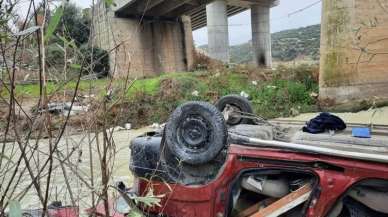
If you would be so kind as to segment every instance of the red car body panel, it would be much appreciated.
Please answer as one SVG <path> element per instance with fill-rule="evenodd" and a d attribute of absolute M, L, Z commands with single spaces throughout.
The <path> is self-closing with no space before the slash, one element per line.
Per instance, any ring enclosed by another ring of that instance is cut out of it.
<path fill-rule="evenodd" d="M 222 217 L 227 215 L 231 189 L 234 181 L 242 171 L 250 169 L 283 169 L 296 170 L 310 173 L 315 175 L 317 179 L 317 185 L 314 191 L 307 214 L 308 217 L 316 217 L 325 216 L 330 210 L 338 199 L 353 185 L 363 180 L 372 179 L 383 179 L 388 180 L 388 165 L 384 164 L 334 157 L 323 155 L 309 154 L 276 149 L 268 149 L 237 145 L 231 145 L 226 163 L 215 180 L 208 184 L 203 186 L 184 186 L 177 184 L 167 184 L 155 181 L 140 180 L 139 187 L 141 194 L 146 194 L 151 185 L 155 195 L 166 195 L 162 201 L 162 206 L 153 208 L 146 211 L 152 213 L 161 213 L 169 217 Z M 318 165 L 332 166 L 332 169 L 325 169 Z"/>

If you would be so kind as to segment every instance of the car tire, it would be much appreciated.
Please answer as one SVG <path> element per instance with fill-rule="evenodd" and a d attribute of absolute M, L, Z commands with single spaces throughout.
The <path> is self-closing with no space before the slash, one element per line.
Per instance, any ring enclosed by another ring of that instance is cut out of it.
<path fill-rule="evenodd" d="M 173 112 L 168 121 L 165 128 L 165 139 L 166 145 L 170 152 L 181 162 L 193 165 L 201 165 L 209 162 L 213 160 L 227 144 L 227 128 L 222 113 L 217 108 L 210 104 L 205 102 L 189 102 L 180 106 Z"/>
<path fill-rule="evenodd" d="M 231 105 L 232 106 L 240 112 L 251 114 L 253 113 L 253 109 L 252 105 L 250 101 L 244 97 L 237 95 L 230 95 L 222 97 L 220 100 L 217 101 L 215 105 L 219 111 L 224 112 L 225 109 L 227 105 Z M 241 124 L 248 124 L 252 123 L 252 120 L 245 118 L 237 118 L 233 117 L 226 121 L 229 126 L 233 126 Z"/>

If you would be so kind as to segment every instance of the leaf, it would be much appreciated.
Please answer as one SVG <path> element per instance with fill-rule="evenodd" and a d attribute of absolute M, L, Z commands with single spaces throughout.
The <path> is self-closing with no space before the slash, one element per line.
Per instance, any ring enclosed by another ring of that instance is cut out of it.
<path fill-rule="evenodd" d="M 149 190 L 145 197 L 135 197 L 131 198 L 137 203 L 135 204 L 142 203 L 146 206 L 149 207 L 151 207 L 157 206 L 161 207 L 161 203 L 160 205 L 161 199 L 165 197 L 165 195 L 154 195 L 153 189 L 149 189 Z"/>
<path fill-rule="evenodd" d="M 53 15 L 47 28 L 46 31 L 44 38 L 45 41 L 48 41 L 53 35 L 58 26 L 61 19 L 63 15 L 64 9 L 64 7 L 63 6 L 59 6 L 55 11 L 54 15 Z"/>
<path fill-rule="evenodd" d="M 34 26 L 29 28 L 14 34 L 14 36 L 21 36 L 28 35 L 35 32 L 36 31 L 42 27 L 39 26 Z"/>
<path fill-rule="evenodd" d="M 156 206 L 161 207 L 160 201 L 161 203 L 161 198 L 155 197 L 137 197 L 135 198 L 134 199 L 136 203 L 141 203 L 145 205 L 147 207 L 152 207 Z"/>
<path fill-rule="evenodd" d="M 22 217 L 22 212 L 20 202 L 16 201 L 13 201 L 13 200 L 9 202 L 9 217 Z"/>
<path fill-rule="evenodd" d="M 69 41 L 69 39 L 68 41 L 65 37 L 61 36 L 57 36 L 63 41 L 63 43 L 70 47 L 74 49 L 78 49 L 78 48 L 75 43 L 74 40 Z"/>

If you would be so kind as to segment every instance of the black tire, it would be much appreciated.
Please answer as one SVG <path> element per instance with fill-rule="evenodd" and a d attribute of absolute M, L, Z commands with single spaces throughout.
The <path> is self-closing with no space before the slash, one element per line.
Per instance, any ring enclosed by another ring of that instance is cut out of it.
<path fill-rule="evenodd" d="M 180 106 L 173 112 L 168 121 L 165 128 L 165 140 L 167 147 L 172 154 L 182 162 L 193 165 L 199 165 L 207 163 L 214 159 L 227 144 L 227 127 L 221 113 L 217 108 L 210 104 L 205 102 L 189 102 Z"/>
<path fill-rule="evenodd" d="M 222 97 L 220 100 L 217 101 L 215 105 L 218 109 L 219 111 L 223 112 L 227 105 L 230 105 L 236 108 L 241 112 L 246 113 L 253 114 L 253 109 L 252 105 L 250 101 L 244 97 L 237 95 L 230 95 Z M 252 123 L 252 120 L 245 118 L 230 118 L 227 122 L 228 125 L 231 126 L 242 124 L 248 124 Z"/>
<path fill-rule="evenodd" d="M 253 108 L 251 103 L 247 98 L 237 95 L 229 95 L 223 97 L 217 101 L 215 105 L 219 111 L 223 112 L 227 105 L 230 105 L 237 109 L 240 112 L 252 114 L 253 112 Z M 241 124 L 251 124 L 252 120 L 245 118 L 239 118 L 233 117 L 228 119 L 225 123 L 229 126 L 233 126 Z"/>

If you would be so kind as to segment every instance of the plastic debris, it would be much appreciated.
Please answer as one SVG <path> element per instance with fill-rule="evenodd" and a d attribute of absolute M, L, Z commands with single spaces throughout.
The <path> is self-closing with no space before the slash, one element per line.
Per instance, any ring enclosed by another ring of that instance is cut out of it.
<path fill-rule="evenodd" d="M 192 92 L 192 96 L 198 97 L 199 95 L 199 91 L 196 90 Z"/>
<path fill-rule="evenodd" d="M 240 97 L 241 96 L 245 98 L 249 98 L 249 94 L 243 91 L 240 93 Z"/>

